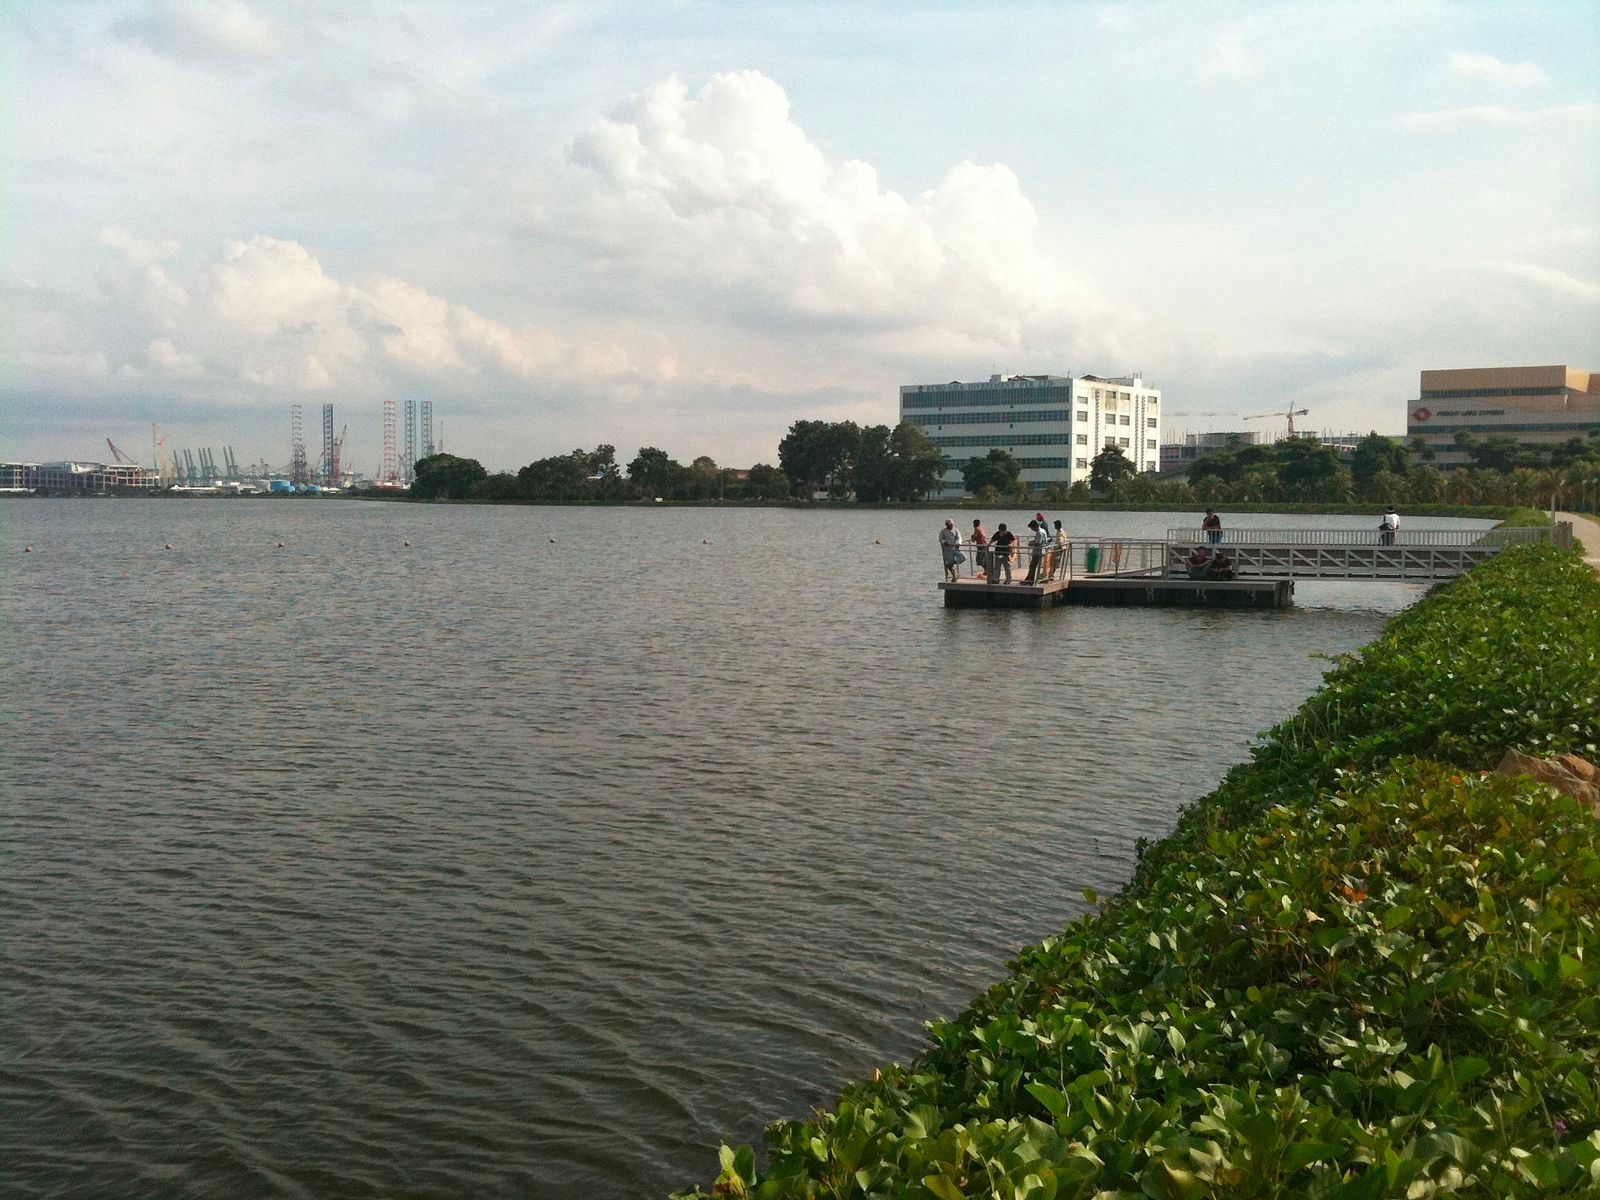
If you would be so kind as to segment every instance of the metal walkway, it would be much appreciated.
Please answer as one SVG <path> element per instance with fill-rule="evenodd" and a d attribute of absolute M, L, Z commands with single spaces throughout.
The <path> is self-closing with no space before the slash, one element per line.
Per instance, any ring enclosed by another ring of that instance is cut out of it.
<path fill-rule="evenodd" d="M 1216 543 L 1199 529 L 1168 529 L 1168 567 L 1181 570 L 1196 547 L 1226 551 L 1238 573 L 1286 578 L 1432 582 L 1451 579 L 1484 562 L 1509 545 L 1543 542 L 1571 545 L 1571 524 L 1562 523 L 1552 527 L 1502 528 L 1485 531 L 1442 530 L 1400 531 L 1387 543 L 1376 530 L 1254 529 L 1224 530 Z"/>

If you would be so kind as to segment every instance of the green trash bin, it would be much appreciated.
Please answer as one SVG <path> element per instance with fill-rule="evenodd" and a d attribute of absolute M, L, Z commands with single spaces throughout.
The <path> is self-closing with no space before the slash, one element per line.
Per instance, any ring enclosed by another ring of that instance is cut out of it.
<path fill-rule="evenodd" d="M 1098 546 L 1091 545 L 1086 552 L 1085 559 L 1086 571 L 1091 574 L 1097 571 L 1100 555 L 1100 550 Z"/>

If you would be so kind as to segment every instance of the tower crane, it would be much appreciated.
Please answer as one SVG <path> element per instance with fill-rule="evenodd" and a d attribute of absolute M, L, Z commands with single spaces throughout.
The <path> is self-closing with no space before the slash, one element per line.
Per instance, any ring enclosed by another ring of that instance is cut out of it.
<path fill-rule="evenodd" d="M 108 436 L 106 443 L 113 457 L 113 462 L 121 464 L 133 465 L 134 461 L 123 453 Z"/>
<path fill-rule="evenodd" d="M 170 434 L 164 435 L 160 432 L 158 424 L 152 422 L 152 436 L 156 465 L 163 486 L 170 486 L 174 481 L 174 472 L 165 446 Z"/>
<path fill-rule="evenodd" d="M 1276 411 L 1266 413 L 1245 415 L 1242 419 L 1247 420 L 1280 417 L 1286 418 L 1288 435 L 1292 438 L 1295 434 L 1294 417 L 1298 415 L 1308 415 L 1310 410 L 1306 408 L 1294 409 L 1291 405 L 1286 411 L 1280 412 Z"/>

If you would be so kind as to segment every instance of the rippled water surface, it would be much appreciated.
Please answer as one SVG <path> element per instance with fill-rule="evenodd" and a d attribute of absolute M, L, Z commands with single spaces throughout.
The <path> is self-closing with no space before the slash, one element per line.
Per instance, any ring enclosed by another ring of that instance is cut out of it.
<path fill-rule="evenodd" d="M 1018 950 L 1081 912 L 1081 889 L 1114 890 L 1130 869 L 1135 838 L 1155 835 L 1317 685 L 1326 655 L 1365 643 L 1417 590 L 1389 585 L 1299 585 L 1300 608 L 1278 614 L 1075 608 L 1030 612 L 945 611 L 939 604 L 935 513 L 458 508 L 329 501 L 58 501 L 0 500 L 6 682 L 0 755 L 0 1188 L 7 1196 L 651 1196 L 712 1177 L 719 1138 L 754 1140 L 765 1123 L 829 1101 L 843 1081 L 917 1052 L 926 1018 L 957 1012 Z M 1074 533 L 1156 534 L 1185 517 L 1068 514 Z"/>

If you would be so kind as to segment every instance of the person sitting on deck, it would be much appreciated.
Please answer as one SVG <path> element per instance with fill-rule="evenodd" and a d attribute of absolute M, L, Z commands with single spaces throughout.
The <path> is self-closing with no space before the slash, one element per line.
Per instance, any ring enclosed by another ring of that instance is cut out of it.
<path fill-rule="evenodd" d="M 1387 546 L 1395 545 L 1397 532 L 1400 526 L 1400 521 L 1395 506 L 1391 505 L 1387 506 L 1379 525 L 1380 545 Z"/>
<path fill-rule="evenodd" d="M 990 542 L 992 559 L 997 570 L 1003 570 L 1006 584 L 1012 582 L 1012 565 L 1013 547 L 1017 540 L 1016 535 L 1010 531 L 1005 523 L 1000 523 Z"/>
<path fill-rule="evenodd" d="M 1213 580 L 1232 580 L 1234 576 L 1234 566 L 1230 558 L 1225 551 L 1219 549 L 1213 557 L 1205 574 L 1205 578 Z"/>
<path fill-rule="evenodd" d="M 1189 577 L 1193 579 L 1200 579 L 1205 577 L 1207 569 L 1210 565 L 1210 550 L 1205 546 L 1196 546 L 1185 562 Z"/>

